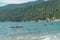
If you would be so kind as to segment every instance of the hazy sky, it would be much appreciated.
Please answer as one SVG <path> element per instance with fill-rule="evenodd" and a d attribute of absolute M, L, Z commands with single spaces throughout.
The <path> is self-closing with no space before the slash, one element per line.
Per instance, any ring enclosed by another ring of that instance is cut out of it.
<path fill-rule="evenodd" d="M 45 0 L 43 1 L 47 1 L 49 0 Z"/>
<path fill-rule="evenodd" d="M 36 1 L 38 0 L 0 0 L 0 6 L 4 6 L 8 4 L 19 4 L 29 2 Z M 46 1 L 48 0 L 43 0 Z"/>
<path fill-rule="evenodd" d="M 3 6 L 9 4 L 19 4 L 28 2 L 35 1 L 37 0 L 0 0 L 0 6 Z"/>

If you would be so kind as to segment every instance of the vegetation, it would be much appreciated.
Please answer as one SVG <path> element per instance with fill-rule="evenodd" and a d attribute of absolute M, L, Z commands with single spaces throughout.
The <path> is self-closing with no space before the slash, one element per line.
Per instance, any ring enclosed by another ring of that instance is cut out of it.
<path fill-rule="evenodd" d="M 0 11 L 0 21 L 18 21 L 16 22 L 23 21 L 32 21 L 45 20 L 46 18 L 50 18 L 50 19 L 54 17 L 57 19 L 60 19 L 60 0 L 52 0 L 54 1 L 48 0 L 50 1 L 41 1 L 43 2 L 37 1 L 33 3 L 27 3 L 31 5 L 23 4 L 26 6 L 22 7 L 17 7 L 13 9 L 6 9 L 8 8 L 2 9 Z M 10 6 L 11 6 L 11 5 L 10 4 Z"/>

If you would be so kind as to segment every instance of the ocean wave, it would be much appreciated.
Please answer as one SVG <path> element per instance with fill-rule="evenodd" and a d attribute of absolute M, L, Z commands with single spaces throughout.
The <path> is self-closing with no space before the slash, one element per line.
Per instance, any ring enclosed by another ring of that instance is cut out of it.
<path fill-rule="evenodd" d="M 0 40 L 60 40 L 60 34 L 53 34 L 49 35 L 29 35 L 17 36 L 5 36 L 7 37 L 2 36 L 1 35 Z"/>

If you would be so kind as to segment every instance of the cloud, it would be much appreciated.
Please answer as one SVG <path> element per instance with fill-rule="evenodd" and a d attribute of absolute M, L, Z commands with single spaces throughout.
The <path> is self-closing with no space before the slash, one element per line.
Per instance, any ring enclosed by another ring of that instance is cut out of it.
<path fill-rule="evenodd" d="M 9 4 L 17 4 L 29 2 L 33 1 L 37 1 L 35 0 L 0 0 L 0 2 L 3 2 Z"/>

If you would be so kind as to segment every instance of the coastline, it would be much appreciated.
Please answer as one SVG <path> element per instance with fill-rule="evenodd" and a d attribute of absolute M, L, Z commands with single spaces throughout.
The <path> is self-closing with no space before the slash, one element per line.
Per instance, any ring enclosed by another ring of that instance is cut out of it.
<path fill-rule="evenodd" d="M 32 21 L 29 22 L 60 22 L 60 19 L 56 19 L 52 20 L 48 19 L 50 20 L 44 20 Z"/>
<path fill-rule="evenodd" d="M 36 20 L 30 21 L 17 21 L 20 22 L 60 22 L 60 19 L 54 19 L 50 20 L 52 19 L 49 19 L 45 20 L 40 20 L 34 21 Z M 18 22 L 16 21 L 2 21 L 5 22 Z M 0 22 L 1 22 L 1 21 L 0 20 Z"/>

